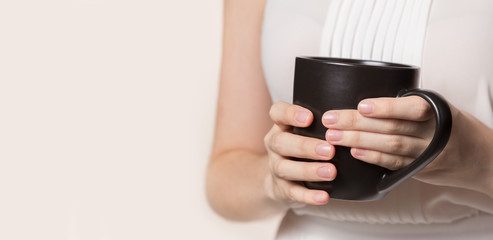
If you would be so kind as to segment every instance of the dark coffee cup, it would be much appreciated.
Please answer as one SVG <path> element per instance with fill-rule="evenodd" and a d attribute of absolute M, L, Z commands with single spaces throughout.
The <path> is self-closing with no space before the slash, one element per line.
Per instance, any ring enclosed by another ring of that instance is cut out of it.
<path fill-rule="evenodd" d="M 314 122 L 308 128 L 294 128 L 293 132 L 300 135 L 322 139 L 325 139 L 326 128 L 322 125 L 321 118 L 323 113 L 329 110 L 346 109 L 356 109 L 359 102 L 365 98 L 386 97 L 402 97 L 415 95 L 423 98 L 431 105 L 436 117 L 436 129 L 432 141 L 422 154 L 409 165 L 401 169 L 394 171 L 353 158 L 348 147 L 336 146 L 336 154 L 330 162 L 334 164 L 337 169 L 337 176 L 333 181 L 323 182 L 304 182 L 305 186 L 311 189 L 318 189 L 327 191 L 331 198 L 349 200 L 376 200 L 384 197 L 387 193 L 422 169 L 440 154 L 447 143 L 450 135 L 452 120 L 450 109 L 446 101 L 439 94 L 426 90 L 418 89 L 419 68 L 407 65 L 375 61 L 333 58 L 311 57 L 296 57 L 293 100 L 294 104 L 302 106 L 312 111 L 314 115 Z M 294 158 L 300 161 L 313 161 L 315 160 Z"/>

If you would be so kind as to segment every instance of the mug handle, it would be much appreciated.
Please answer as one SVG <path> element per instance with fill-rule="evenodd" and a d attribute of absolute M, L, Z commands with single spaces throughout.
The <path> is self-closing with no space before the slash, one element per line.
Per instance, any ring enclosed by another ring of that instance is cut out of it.
<path fill-rule="evenodd" d="M 416 89 L 411 90 L 404 90 L 400 92 L 397 97 L 403 97 L 416 95 L 423 98 L 431 105 L 436 117 L 436 129 L 433 138 L 428 146 L 422 154 L 409 165 L 401 169 L 394 171 L 390 171 L 384 175 L 377 189 L 379 193 L 387 193 L 400 184 L 421 170 L 439 155 L 447 143 L 450 136 L 452 124 L 452 118 L 450 109 L 448 104 L 443 97 L 436 93 L 428 90 Z"/>

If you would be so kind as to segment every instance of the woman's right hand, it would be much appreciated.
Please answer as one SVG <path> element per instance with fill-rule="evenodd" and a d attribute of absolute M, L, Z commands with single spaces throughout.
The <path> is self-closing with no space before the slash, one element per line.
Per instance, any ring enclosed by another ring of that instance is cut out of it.
<path fill-rule="evenodd" d="M 314 205 L 322 205 L 328 203 L 329 197 L 327 192 L 320 190 L 314 190 L 308 189 L 298 182 L 305 181 L 332 181 L 336 176 L 336 167 L 328 161 L 334 156 L 335 148 L 326 141 L 314 138 L 305 137 L 291 133 L 292 127 L 307 127 L 313 122 L 313 115 L 310 111 L 303 107 L 282 102 L 278 102 L 273 104 L 270 110 L 270 117 L 275 124 L 264 138 L 265 146 L 268 152 L 270 171 L 265 180 L 264 184 L 267 195 L 272 199 L 276 201 L 285 203 L 290 208 L 300 207 L 307 204 Z M 326 160 L 323 162 L 305 162 L 290 160 L 289 157 L 303 158 L 317 160 Z"/>

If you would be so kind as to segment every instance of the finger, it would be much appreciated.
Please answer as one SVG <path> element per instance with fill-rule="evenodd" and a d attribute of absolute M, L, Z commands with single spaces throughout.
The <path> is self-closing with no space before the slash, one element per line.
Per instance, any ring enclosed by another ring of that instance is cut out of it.
<path fill-rule="evenodd" d="M 408 96 L 410 97 L 394 98 L 376 98 L 366 99 L 360 102 L 358 106 L 358 110 L 362 115 L 375 118 L 386 118 L 407 120 L 416 121 L 425 121 L 433 118 L 434 116 L 433 112 L 430 105 L 423 98 L 416 96 Z"/>
<path fill-rule="evenodd" d="M 311 190 L 299 184 L 290 181 L 280 180 L 277 186 L 281 188 L 278 192 L 281 192 L 282 195 L 281 198 L 284 198 L 292 207 L 293 203 L 302 203 L 312 205 L 321 205 L 326 204 L 329 200 L 329 196 L 327 192 L 320 190 Z"/>
<path fill-rule="evenodd" d="M 322 121 L 325 127 L 346 130 L 357 130 L 387 134 L 404 135 L 425 138 L 432 136 L 434 132 L 434 121 L 429 121 L 421 122 L 397 119 L 386 119 L 365 117 L 359 112 L 355 110 L 333 110 L 325 113 L 322 118 Z"/>
<path fill-rule="evenodd" d="M 307 127 L 312 123 L 313 119 L 313 114 L 307 109 L 300 106 L 296 105 L 289 104 L 285 102 L 278 102 L 273 104 L 269 112 L 271 120 L 283 130 L 290 128 L 291 126 L 300 127 Z"/>
<path fill-rule="evenodd" d="M 370 150 L 358 148 L 351 148 L 351 155 L 356 158 L 371 164 L 378 165 L 385 168 L 392 170 L 397 170 L 402 168 L 410 164 L 414 159 L 409 157 L 391 154 Z"/>
<path fill-rule="evenodd" d="M 318 160 L 329 160 L 333 157 L 335 152 L 334 147 L 326 142 L 326 141 L 314 138 L 306 137 L 286 132 L 279 131 L 270 135 L 270 139 L 268 139 L 266 144 L 268 148 L 279 155 L 292 157 L 303 158 Z"/>
<path fill-rule="evenodd" d="M 367 149 L 392 154 L 411 157 L 416 157 L 420 155 L 428 145 L 428 140 L 413 137 L 397 135 L 393 135 L 355 131 L 343 131 L 335 129 L 329 129 L 326 134 L 327 141 L 333 145 L 337 145 Z"/>
<path fill-rule="evenodd" d="M 330 181 L 334 180 L 337 174 L 336 169 L 334 165 L 330 163 L 320 162 L 306 162 L 290 160 L 282 158 L 272 162 L 271 167 L 271 171 L 279 178 L 292 181 Z"/>

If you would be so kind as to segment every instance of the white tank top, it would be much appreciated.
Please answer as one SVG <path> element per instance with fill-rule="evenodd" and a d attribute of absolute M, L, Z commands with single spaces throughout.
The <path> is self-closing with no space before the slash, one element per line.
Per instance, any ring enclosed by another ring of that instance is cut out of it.
<path fill-rule="evenodd" d="M 347 58 L 378 60 L 415 65 L 421 65 L 421 56 L 429 11 L 432 0 L 332 0 L 326 18 L 323 30 L 320 51 L 320 55 Z"/>
<path fill-rule="evenodd" d="M 492 97 L 493 93 L 493 17 L 493 1 L 484 0 L 391 0 L 268 0 L 265 11 L 262 40 L 262 58 L 265 76 L 273 101 L 292 102 L 292 90 L 295 56 L 325 56 L 380 60 L 421 66 L 422 87 L 440 92 L 455 106 L 472 114 L 489 126 L 493 127 Z M 486 236 L 493 238 L 493 200 L 480 193 L 461 189 L 429 185 L 410 179 L 381 200 L 372 202 L 351 202 L 332 199 L 326 206 L 310 206 L 291 210 L 295 213 L 288 214 L 279 233 L 280 238 L 287 239 L 294 234 L 284 234 L 294 229 L 304 237 L 330 234 L 351 237 L 336 223 L 343 221 L 360 228 L 360 224 L 376 223 L 383 224 L 394 223 L 413 228 L 405 234 L 419 233 L 422 228 L 410 227 L 416 224 L 430 224 L 436 226 L 451 224 L 477 237 Z M 306 224 L 307 218 L 318 219 L 324 224 L 318 229 Z M 449 239 L 461 239 L 464 235 L 448 232 L 436 236 L 445 236 Z M 484 225 L 477 224 L 478 215 Z M 426 236 L 434 236 L 430 230 Z M 387 227 L 377 228 L 384 232 Z M 390 240 L 397 235 L 389 235 Z M 474 232 L 466 231 L 474 228 Z"/>

